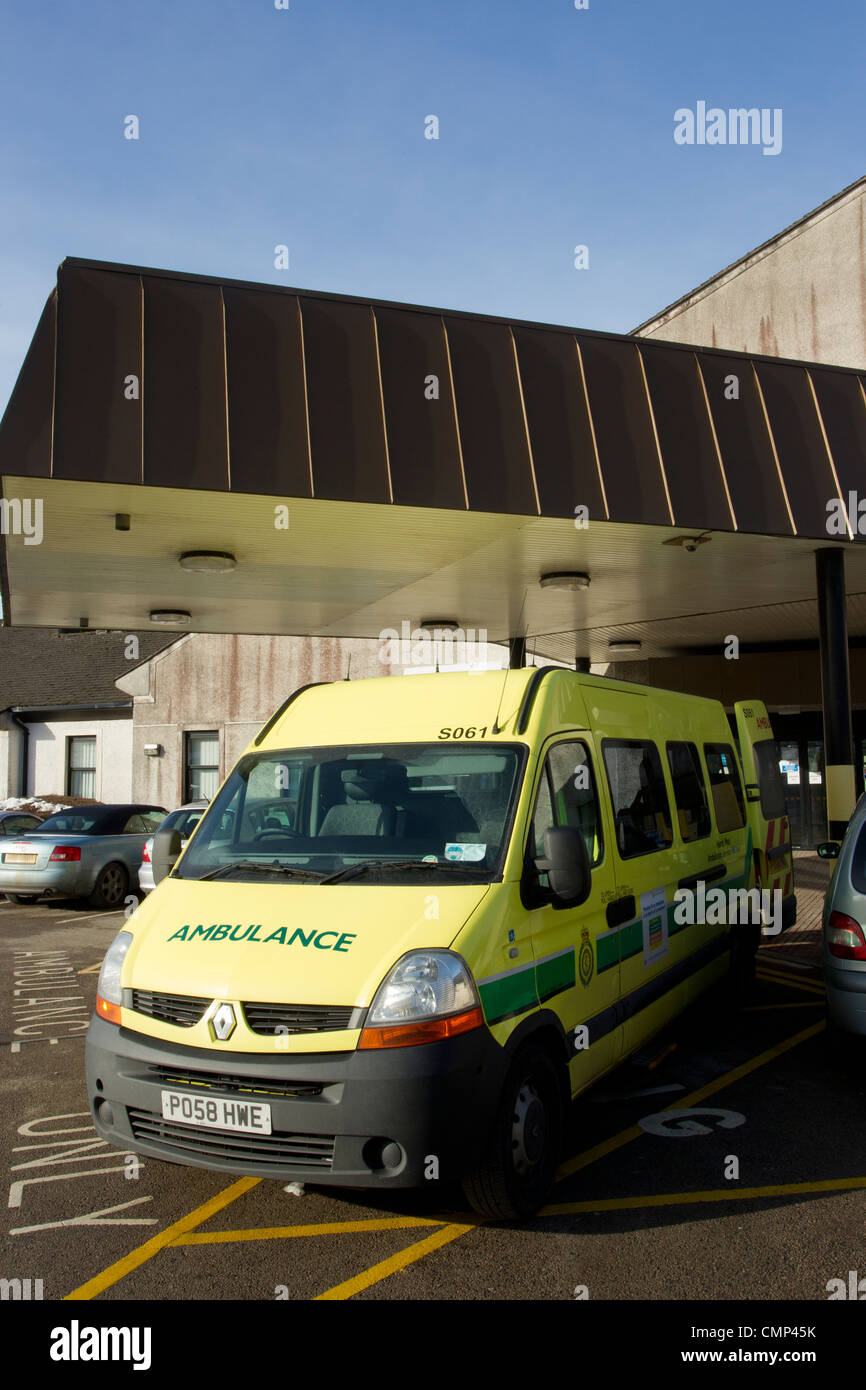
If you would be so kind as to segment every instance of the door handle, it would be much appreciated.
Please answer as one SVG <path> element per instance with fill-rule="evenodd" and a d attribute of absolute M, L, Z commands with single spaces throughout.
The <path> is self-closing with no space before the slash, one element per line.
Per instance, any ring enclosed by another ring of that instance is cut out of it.
<path fill-rule="evenodd" d="M 606 919 L 608 927 L 616 927 L 630 920 L 636 916 L 636 905 L 634 895 L 629 895 L 619 899 L 609 902 L 606 909 Z"/>
<path fill-rule="evenodd" d="M 728 868 L 723 864 L 709 867 L 695 874 L 686 877 L 678 881 L 677 888 L 682 889 L 693 890 L 700 881 L 708 883 L 726 876 Z"/>

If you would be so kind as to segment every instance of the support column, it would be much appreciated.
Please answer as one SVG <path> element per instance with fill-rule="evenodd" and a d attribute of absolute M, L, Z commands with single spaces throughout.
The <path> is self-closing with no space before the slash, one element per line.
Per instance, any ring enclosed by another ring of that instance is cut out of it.
<path fill-rule="evenodd" d="M 855 804 L 855 786 L 847 627 L 844 551 L 835 547 L 816 551 L 816 564 L 825 762 L 825 781 L 829 835 L 831 839 L 841 839 Z"/>
<path fill-rule="evenodd" d="M 590 674 L 590 658 L 587 656 L 578 656 L 575 660 L 575 671 L 579 673 Z"/>
<path fill-rule="evenodd" d="M 526 663 L 526 641 L 525 637 L 517 637 L 509 639 L 509 669 L 518 669 L 524 667 Z"/>

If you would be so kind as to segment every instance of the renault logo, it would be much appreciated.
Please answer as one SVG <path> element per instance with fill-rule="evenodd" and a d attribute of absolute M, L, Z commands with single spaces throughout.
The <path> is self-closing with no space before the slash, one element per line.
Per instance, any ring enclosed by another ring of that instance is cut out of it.
<path fill-rule="evenodd" d="M 216 1041 L 226 1041 L 234 1031 L 236 1024 L 236 1019 L 232 1005 L 223 1002 L 216 1010 L 210 1021 L 210 1027 L 212 1035 Z"/>

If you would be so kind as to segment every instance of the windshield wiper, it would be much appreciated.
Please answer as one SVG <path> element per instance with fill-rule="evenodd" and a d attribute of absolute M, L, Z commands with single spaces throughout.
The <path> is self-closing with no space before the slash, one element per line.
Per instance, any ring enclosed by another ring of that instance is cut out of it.
<path fill-rule="evenodd" d="M 465 874 L 490 873 L 482 864 L 470 865 L 447 860 L 440 862 L 413 860 L 392 861 L 371 859 L 345 867 L 335 873 L 321 879 L 323 885 L 346 881 L 372 870 L 418 870 L 435 871 L 444 869 L 453 872 Z"/>
<path fill-rule="evenodd" d="M 236 870 L 245 870 L 281 874 L 292 877 L 304 878 L 319 881 L 323 878 L 322 874 L 288 865 L 284 865 L 277 862 L 266 863 L 262 861 L 240 860 L 223 864 L 201 876 L 198 881 L 202 881 L 216 878 L 223 874 Z"/>

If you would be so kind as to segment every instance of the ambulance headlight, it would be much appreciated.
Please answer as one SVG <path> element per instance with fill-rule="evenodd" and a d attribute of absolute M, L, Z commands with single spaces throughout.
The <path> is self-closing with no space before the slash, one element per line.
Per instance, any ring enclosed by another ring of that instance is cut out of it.
<path fill-rule="evenodd" d="M 115 938 L 108 950 L 103 961 L 99 976 L 97 988 L 98 1001 L 101 1000 L 110 1005 L 121 1006 L 121 972 L 124 959 L 133 940 L 132 934 L 122 930 Z"/>
<path fill-rule="evenodd" d="M 375 995 L 366 1020 L 366 1027 L 413 1022 L 467 1012 L 479 1008 L 478 995 L 467 965 L 459 955 L 448 950 L 424 951 L 409 952 L 392 968 Z"/>

